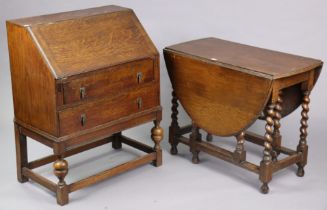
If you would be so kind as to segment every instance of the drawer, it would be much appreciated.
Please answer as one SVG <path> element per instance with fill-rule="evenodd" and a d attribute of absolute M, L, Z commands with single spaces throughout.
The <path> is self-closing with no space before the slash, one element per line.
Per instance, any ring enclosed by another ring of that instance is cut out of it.
<path fill-rule="evenodd" d="M 155 83 L 154 85 L 148 85 L 145 87 L 129 92 L 125 92 L 115 97 L 102 100 L 98 100 L 94 102 L 87 102 L 82 104 L 75 107 L 65 109 L 59 112 L 60 131 L 60 135 L 62 136 L 70 134 L 76 132 L 94 127 L 139 112 L 158 106 L 159 106 L 159 92 L 158 87 Z"/>
<path fill-rule="evenodd" d="M 111 67 L 94 72 L 86 74 L 81 77 L 74 79 L 69 80 L 63 83 L 63 103 L 68 104 L 85 100 L 93 98 L 100 98 L 105 97 L 116 94 L 122 90 L 133 88 L 141 85 L 145 83 L 153 81 L 154 77 L 154 70 L 153 66 L 154 64 L 152 59 L 148 58 L 139 60 Z"/>

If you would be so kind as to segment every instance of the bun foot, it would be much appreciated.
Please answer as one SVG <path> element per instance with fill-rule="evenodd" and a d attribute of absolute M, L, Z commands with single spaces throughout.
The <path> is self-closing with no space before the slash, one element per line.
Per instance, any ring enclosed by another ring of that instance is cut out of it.
<path fill-rule="evenodd" d="M 303 177 L 305 173 L 303 167 L 299 167 L 296 174 L 298 177 Z"/>
<path fill-rule="evenodd" d="M 177 147 L 176 146 L 172 146 L 170 150 L 170 152 L 172 155 L 176 155 L 178 152 Z"/>
<path fill-rule="evenodd" d="M 260 189 L 263 194 L 267 194 L 269 192 L 269 188 L 267 183 L 263 183 Z"/>
<path fill-rule="evenodd" d="M 199 158 L 197 156 L 193 156 L 192 159 L 192 163 L 194 164 L 198 164 L 199 162 Z"/>
<path fill-rule="evenodd" d="M 206 139 L 208 142 L 212 142 L 213 138 L 212 134 L 208 133 L 206 137 Z"/>

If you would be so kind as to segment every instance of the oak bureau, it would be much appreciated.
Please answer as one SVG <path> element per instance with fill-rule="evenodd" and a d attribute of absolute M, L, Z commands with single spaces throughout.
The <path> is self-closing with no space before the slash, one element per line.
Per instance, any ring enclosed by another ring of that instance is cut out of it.
<path fill-rule="evenodd" d="M 7 21 L 7 27 L 15 119 L 14 118 L 16 140 L 17 170 L 18 180 L 23 183 L 31 179 L 56 193 L 58 204 L 63 205 L 68 203 L 68 194 L 89 185 L 146 163 L 152 163 L 156 166 L 162 165 L 162 151 L 159 144 L 163 137 L 163 130 L 159 126 L 162 116 L 162 109 L 160 105 L 159 60 L 158 52 L 137 18 L 131 9 L 115 6 L 105 6 L 96 8 Z M 64 179 L 68 172 L 68 163 L 64 158 L 107 143 L 112 143 L 113 149 L 120 149 L 123 143 L 147 153 L 136 159 L 68 185 Z M 151 121 L 155 122 L 150 134 L 156 146 L 151 147 L 122 135 L 123 130 Z M 31 162 L 27 160 L 27 136 L 53 149 L 54 154 Z M 34 172 L 32 169 L 53 162 L 54 173 L 59 179 L 57 184 Z"/>
<path fill-rule="evenodd" d="M 177 154 L 177 146 L 180 142 L 189 146 L 193 154 L 192 163 L 199 163 L 199 152 L 202 151 L 244 168 L 259 175 L 262 184 L 261 191 L 266 194 L 269 190 L 268 185 L 272 178 L 272 174 L 290 165 L 297 164 L 298 168 L 297 175 L 303 176 L 308 154 L 307 135 L 309 103 L 309 95 L 320 73 L 323 64 L 322 61 L 259 48 L 214 38 L 205 38 L 171 46 L 164 49 L 164 55 L 173 90 L 171 125 L 169 131 L 169 139 L 172 154 Z M 282 146 L 281 142 L 282 138 L 280 133 L 281 119 L 302 105 L 299 142 L 296 151 Z M 259 165 L 247 161 L 244 146 L 244 140 L 264 146 L 263 158 Z M 235 136 L 237 140 L 235 151 L 226 150 L 210 143 L 212 135 L 223 136 Z M 265 133 L 264 137 L 245 130 L 258 119 L 266 120 Z M 192 120 L 192 125 L 181 127 L 178 123 L 178 100 Z M 199 129 L 204 129 L 208 134 L 206 138 L 209 142 L 202 141 Z M 280 152 L 288 157 L 277 159 Z M 190 139 L 184 136 L 191 132 Z"/>

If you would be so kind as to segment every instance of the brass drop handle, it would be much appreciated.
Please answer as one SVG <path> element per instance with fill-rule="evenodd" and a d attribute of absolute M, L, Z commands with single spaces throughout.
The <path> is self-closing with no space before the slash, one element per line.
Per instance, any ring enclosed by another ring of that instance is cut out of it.
<path fill-rule="evenodd" d="M 81 114 L 81 125 L 84 126 L 85 126 L 86 122 L 86 118 L 87 120 L 86 115 L 87 114 Z"/>
<path fill-rule="evenodd" d="M 84 99 L 86 96 L 86 91 L 85 87 L 81 87 L 80 90 L 80 99 Z"/>
<path fill-rule="evenodd" d="M 138 109 L 141 109 L 143 105 L 143 102 L 141 97 L 138 97 L 137 100 Z"/>
<path fill-rule="evenodd" d="M 142 72 L 138 72 L 137 75 L 137 79 L 138 83 L 140 83 L 142 79 L 143 75 Z"/>

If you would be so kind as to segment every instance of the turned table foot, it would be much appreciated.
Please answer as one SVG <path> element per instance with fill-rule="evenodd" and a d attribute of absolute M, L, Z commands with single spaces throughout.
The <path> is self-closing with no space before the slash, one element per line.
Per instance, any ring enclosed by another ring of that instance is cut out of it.
<path fill-rule="evenodd" d="M 112 146 L 113 149 L 121 149 L 122 147 L 122 143 L 121 139 L 122 133 L 120 132 L 118 133 L 117 133 L 113 135 Z"/>
<path fill-rule="evenodd" d="M 213 138 L 213 135 L 209 133 L 207 133 L 206 139 L 208 142 L 212 142 Z"/>
<path fill-rule="evenodd" d="M 267 194 L 269 192 L 269 188 L 268 183 L 263 183 L 261 187 L 260 188 L 260 189 L 263 194 Z"/>

